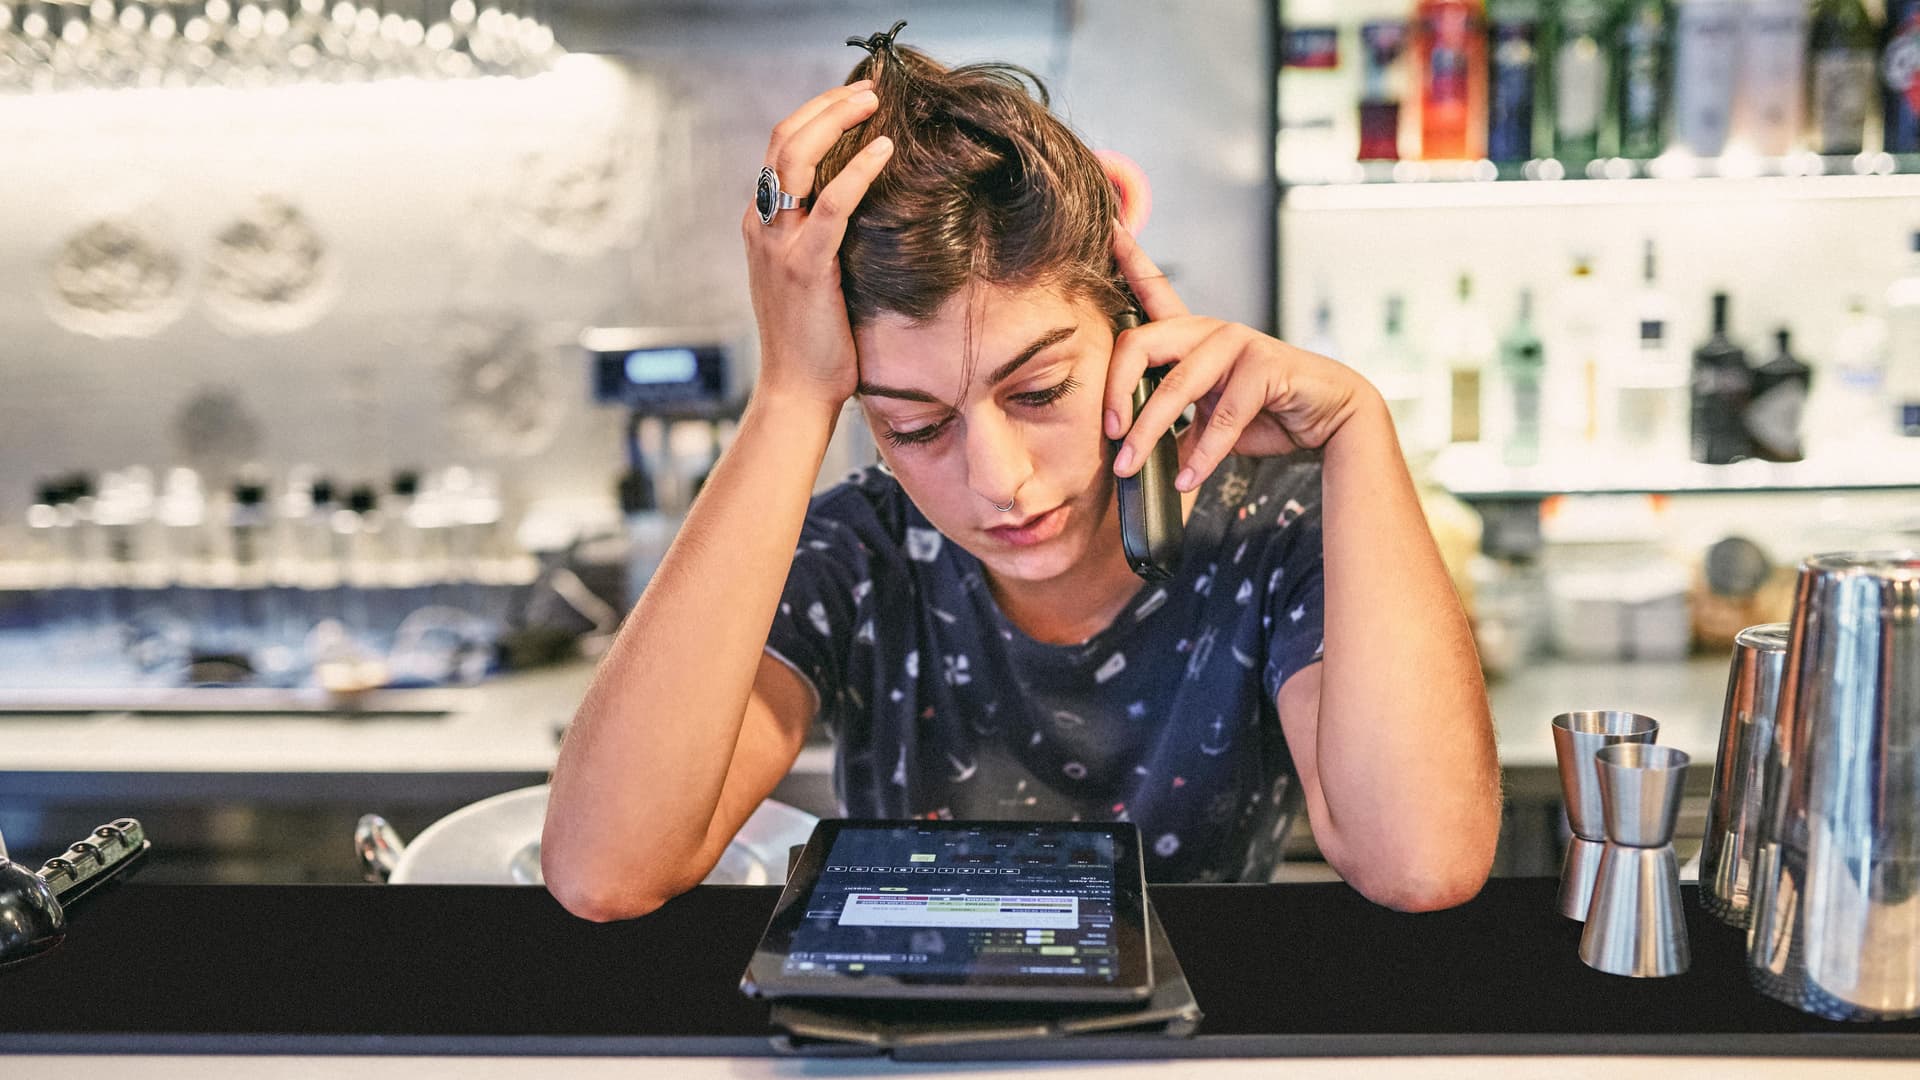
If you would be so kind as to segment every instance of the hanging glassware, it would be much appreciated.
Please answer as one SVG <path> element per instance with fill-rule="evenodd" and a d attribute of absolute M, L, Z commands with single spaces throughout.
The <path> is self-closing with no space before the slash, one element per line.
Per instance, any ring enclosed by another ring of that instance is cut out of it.
<path fill-rule="evenodd" d="M 547 70 L 562 54 L 549 25 L 534 11 L 539 0 L 0 0 L 0 94 L 43 93 L 71 90 L 209 85 L 258 86 L 310 81 L 354 82 L 403 77 L 529 76 Z"/>

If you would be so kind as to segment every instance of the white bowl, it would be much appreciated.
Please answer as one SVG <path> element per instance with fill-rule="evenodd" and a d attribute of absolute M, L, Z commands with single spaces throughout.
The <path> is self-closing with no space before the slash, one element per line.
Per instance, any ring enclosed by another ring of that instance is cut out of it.
<path fill-rule="evenodd" d="M 389 881 L 393 884 L 452 884 L 541 885 L 540 839 L 549 793 L 547 784 L 506 792 L 465 806 L 432 823 L 404 848 Z M 806 841 L 819 819 L 792 806 L 769 799 L 759 806 L 735 836 L 706 880 L 708 884 L 775 885 L 784 881 L 789 847 Z"/>

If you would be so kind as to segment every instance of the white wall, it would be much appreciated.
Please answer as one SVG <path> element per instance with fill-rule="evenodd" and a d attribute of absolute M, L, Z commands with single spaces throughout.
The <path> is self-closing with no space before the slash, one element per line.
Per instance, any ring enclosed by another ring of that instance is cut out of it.
<path fill-rule="evenodd" d="M 737 227 L 773 121 L 822 87 L 840 82 L 857 55 L 840 41 L 909 18 L 904 38 L 947 61 L 998 58 L 1028 65 L 1049 82 L 1061 114 L 1094 145 L 1119 149 L 1144 165 L 1155 187 L 1155 215 L 1142 237 L 1198 310 L 1258 324 L 1269 305 L 1265 6 L 1248 0 L 1165 3 L 731 3 L 686 5 L 576 4 L 558 25 L 564 44 L 616 55 L 620 78 L 589 64 L 545 93 L 508 81 L 398 89 L 386 86 L 253 93 L 179 92 L 0 99 L 0 241 L 0 546 L 20 519 L 35 479 L 57 471 L 254 460 L 276 470 L 304 461 L 353 480 L 381 479 L 395 467 L 470 463 L 499 468 L 515 502 L 547 497 L 607 501 L 620 462 L 617 414 L 589 405 L 570 340 L 581 324 L 633 322 L 747 328 L 751 317 Z M 304 326 L 270 333 L 242 332 L 206 301 L 210 239 L 261 193 L 277 193 L 298 207 L 328 251 L 330 284 Z M 100 337 L 47 298 L 49 269 L 69 237 L 99 218 L 138 220 L 178 268 L 177 301 L 138 336 Z M 461 424 L 453 407 L 457 344 L 497 318 L 518 321 L 545 381 L 532 419 L 552 432 L 513 453 Z M 211 391 L 238 405 L 244 421 L 190 456 L 179 422 L 188 401 Z M 622 227 L 577 243 L 538 225 L 541 215 L 591 219 L 603 210 Z"/>

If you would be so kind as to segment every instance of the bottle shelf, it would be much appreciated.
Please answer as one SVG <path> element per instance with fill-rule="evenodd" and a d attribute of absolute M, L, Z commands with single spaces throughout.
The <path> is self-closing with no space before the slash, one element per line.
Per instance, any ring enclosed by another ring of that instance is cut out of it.
<path fill-rule="evenodd" d="M 1701 200 L 1805 198 L 1920 198 L 1920 154 L 1872 153 L 1852 156 L 1792 155 L 1775 159 L 1736 154 L 1706 160 L 1673 154 L 1653 159 L 1601 158 L 1573 170 L 1552 159 L 1506 164 L 1483 161 L 1445 161 L 1355 162 L 1330 168 L 1318 175 L 1279 173 L 1283 206 L 1289 210 L 1321 210 L 1488 206 L 1562 205 Z"/>
<path fill-rule="evenodd" d="M 1603 452 L 1546 460 L 1531 466 L 1509 466 L 1500 460 L 1498 448 L 1483 444 L 1454 444 L 1439 451 L 1431 465 L 1431 478 L 1466 502 L 1527 501 L 1568 494 L 1655 494 L 1688 495 L 1895 491 L 1920 489 L 1920 439 L 1891 440 L 1788 464 L 1749 460 L 1726 465 L 1708 465 L 1686 460 L 1620 458 Z"/>

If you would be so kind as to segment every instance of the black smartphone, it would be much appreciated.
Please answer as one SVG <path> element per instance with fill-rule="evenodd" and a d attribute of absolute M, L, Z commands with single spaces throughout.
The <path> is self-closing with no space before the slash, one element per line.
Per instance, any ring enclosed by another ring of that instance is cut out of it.
<path fill-rule="evenodd" d="M 1170 429 L 1159 438 L 1143 464 L 1133 475 L 1118 479 L 1117 496 L 1123 550 L 1133 571 L 1144 580 L 1155 582 L 1169 579 L 1179 567 L 1184 529 L 1180 494 L 1173 484 L 1179 465 L 1175 429 Z M 1147 368 L 1132 394 L 1132 414 L 1137 418 L 1168 367 Z M 1115 318 L 1115 333 L 1135 327 L 1147 320 L 1130 290 L 1126 291 L 1132 307 Z"/>

